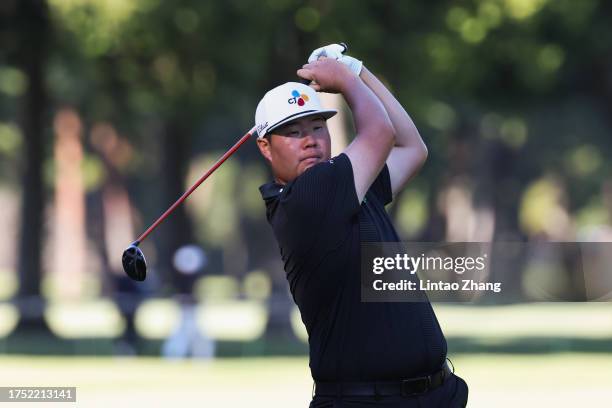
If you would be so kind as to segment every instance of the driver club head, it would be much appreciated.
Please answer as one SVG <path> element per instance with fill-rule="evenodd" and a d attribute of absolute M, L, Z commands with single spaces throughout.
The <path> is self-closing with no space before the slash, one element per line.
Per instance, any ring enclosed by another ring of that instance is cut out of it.
<path fill-rule="evenodd" d="M 138 246 L 139 242 L 137 241 L 129 246 L 124 252 L 122 258 L 122 262 L 124 270 L 129 277 L 134 280 L 139 281 L 144 281 L 146 276 L 146 261 L 143 253 Z"/>

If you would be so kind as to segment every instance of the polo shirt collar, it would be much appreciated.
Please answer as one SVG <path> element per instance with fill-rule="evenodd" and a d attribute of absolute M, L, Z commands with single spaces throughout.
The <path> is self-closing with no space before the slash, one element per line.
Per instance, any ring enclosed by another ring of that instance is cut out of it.
<path fill-rule="evenodd" d="M 283 190 L 284 186 L 275 182 L 269 182 L 259 187 L 260 192 L 264 200 L 267 201 L 271 199 L 275 199 Z"/>

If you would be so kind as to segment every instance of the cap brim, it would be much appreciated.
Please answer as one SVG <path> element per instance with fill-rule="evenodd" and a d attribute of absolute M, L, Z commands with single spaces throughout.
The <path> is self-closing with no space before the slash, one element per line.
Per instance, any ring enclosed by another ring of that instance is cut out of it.
<path fill-rule="evenodd" d="M 272 125 L 268 128 L 264 134 L 258 135 L 258 139 L 272 132 L 276 129 L 294 120 L 308 116 L 313 116 L 318 115 L 323 116 L 325 120 L 330 118 L 337 114 L 337 110 L 331 109 L 327 109 L 325 110 L 316 110 L 304 111 L 288 117 Z"/>

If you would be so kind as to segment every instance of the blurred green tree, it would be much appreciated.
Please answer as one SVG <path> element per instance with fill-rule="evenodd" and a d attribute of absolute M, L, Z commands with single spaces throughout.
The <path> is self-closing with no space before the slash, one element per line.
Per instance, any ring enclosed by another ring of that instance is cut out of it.
<path fill-rule="evenodd" d="M 449 240 L 449 191 L 460 191 L 475 224 L 484 223 L 482 214 L 493 214 L 492 239 L 528 239 L 536 230 L 519 222 L 530 198 L 529 187 L 550 176 L 565 190 L 563 208 L 577 227 L 610 223 L 612 210 L 602 191 L 610 173 L 612 107 L 612 34 L 608 21 L 612 11 L 609 2 L 557 0 L 471 0 L 434 2 L 354 1 L 342 0 L 331 2 L 286 0 L 203 2 L 197 0 L 117 2 L 49 0 L 54 34 L 48 24 L 18 10 L 42 8 L 43 2 L 2 2 L 2 68 L 18 69 L 28 84 L 19 100 L 28 119 L 21 122 L 28 165 L 24 167 L 24 220 L 21 247 L 40 253 L 42 189 L 39 164 L 45 162 L 44 113 L 66 103 L 77 108 L 88 127 L 99 122 L 110 122 L 133 146 L 133 157 L 122 173 L 136 207 L 142 210 L 145 225 L 182 193 L 192 158 L 224 150 L 251 126 L 256 103 L 266 89 L 291 79 L 313 48 L 331 42 L 348 41 L 351 52 L 387 83 L 413 117 L 430 149 L 429 159 L 421 173 L 390 209 L 407 239 Z M 238 167 L 223 177 L 224 188 L 222 204 L 234 219 L 230 246 L 209 237 L 210 224 L 193 221 L 183 207 L 152 238 L 159 246 L 159 266 L 165 290 L 172 291 L 179 280 L 171 265 L 172 254 L 179 246 L 197 239 L 211 249 L 211 271 L 224 271 L 224 250 L 248 252 L 247 270 L 266 264 L 273 270 L 278 291 L 284 290 L 283 276 L 261 202 L 259 217 L 253 216 L 255 207 L 246 196 L 258 194 L 248 177 L 259 180 L 266 168 L 255 147 L 245 147 L 232 159 Z M 0 101 L 2 115 L 15 115 L 14 99 Z M 26 288 L 38 287 L 39 272 L 21 272 L 27 278 Z M 19 270 L 39 271 L 37 255 Z M 49 88 L 49 98 L 44 93 L 45 77 Z"/>
<path fill-rule="evenodd" d="M 48 7 L 45 0 L 33 0 L 24 2 L 6 1 L 0 9 L 0 38 L 2 38 L 2 54 L 4 63 L 15 68 L 23 73 L 24 89 L 23 95 L 16 94 L 19 108 L 16 113 L 23 137 L 23 152 L 20 159 L 21 175 L 21 207 L 17 267 L 20 284 L 16 301 L 21 313 L 18 330 L 42 330 L 46 327 L 43 319 L 44 303 L 42 298 L 40 285 L 42 273 L 41 262 L 44 223 L 43 212 L 45 197 L 42 166 L 45 156 L 45 139 L 49 132 L 48 117 L 48 95 L 44 79 L 51 32 Z"/>

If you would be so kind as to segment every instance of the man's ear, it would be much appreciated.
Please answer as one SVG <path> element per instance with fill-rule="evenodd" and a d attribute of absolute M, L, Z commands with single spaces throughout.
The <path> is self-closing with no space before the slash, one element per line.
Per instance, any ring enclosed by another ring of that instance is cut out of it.
<path fill-rule="evenodd" d="M 257 140 L 257 144 L 261 154 L 269 161 L 271 161 L 271 140 L 268 138 L 264 137 L 262 138 L 258 138 Z"/>

